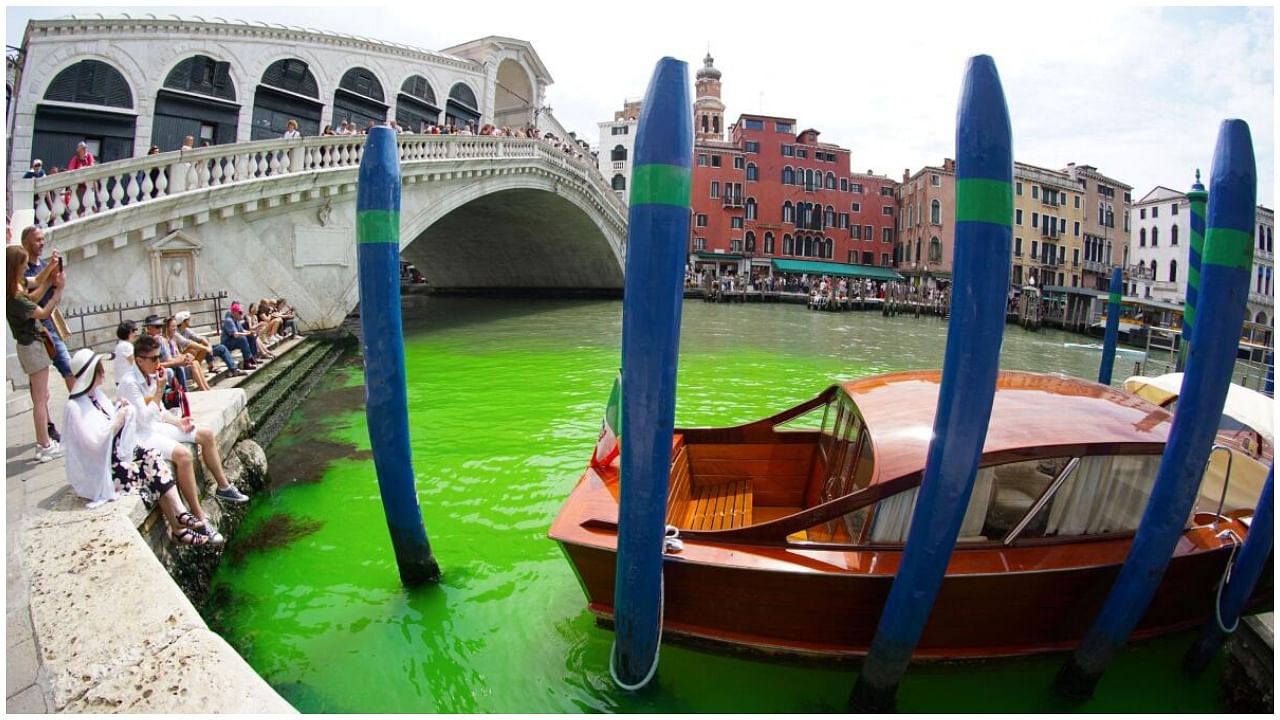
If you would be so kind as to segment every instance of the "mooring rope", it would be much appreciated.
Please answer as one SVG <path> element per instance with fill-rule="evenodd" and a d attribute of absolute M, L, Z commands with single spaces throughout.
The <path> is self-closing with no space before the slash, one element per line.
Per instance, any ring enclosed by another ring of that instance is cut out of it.
<path fill-rule="evenodd" d="M 655 648 L 655 654 L 652 665 L 644 677 L 638 682 L 634 684 L 628 684 L 622 681 L 617 674 L 615 664 L 617 640 L 616 636 L 610 652 L 609 663 L 609 671 L 612 679 L 619 688 L 629 692 L 634 692 L 643 688 L 652 681 L 658 669 L 665 611 L 665 568 L 660 578 L 659 619 L 657 644 Z M 666 525 L 664 531 L 663 554 L 680 552 L 683 548 L 683 543 L 679 538 L 679 529 L 672 525 Z"/>
<path fill-rule="evenodd" d="M 1236 552 L 1239 547 L 1239 539 L 1233 531 L 1229 529 L 1219 533 L 1218 537 L 1225 535 L 1231 538 L 1232 544 L 1226 566 L 1218 584 L 1215 602 L 1215 620 L 1219 629 L 1225 634 L 1229 635 L 1235 632 L 1239 624 L 1238 614 L 1233 624 L 1230 628 L 1225 627 L 1222 619 L 1221 610 L 1222 593 L 1230 577 Z"/>

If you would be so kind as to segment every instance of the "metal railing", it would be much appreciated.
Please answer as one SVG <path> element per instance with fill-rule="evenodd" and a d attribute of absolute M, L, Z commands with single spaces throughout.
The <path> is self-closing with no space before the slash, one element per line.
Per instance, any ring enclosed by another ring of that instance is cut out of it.
<path fill-rule="evenodd" d="M 229 296 L 225 289 L 201 294 L 176 298 L 164 298 L 109 305 L 93 305 L 67 310 L 62 314 L 72 337 L 64 339 L 71 350 L 86 347 L 101 352 L 109 352 L 118 340 L 116 333 L 117 326 L 126 319 L 136 320 L 140 326 L 145 317 L 154 314 L 164 318 L 172 317 L 178 311 L 185 310 L 191 313 L 190 325 L 197 333 L 209 327 L 218 328 Z"/>
<path fill-rule="evenodd" d="M 134 206 L 189 191 L 230 185 L 296 173 L 359 167 L 366 136 L 318 136 L 305 138 L 264 140 L 169 152 L 126 159 L 34 179 L 13 181 L 13 210 L 33 208 L 36 222 L 47 227 L 58 227 L 124 207 Z M 614 208 L 626 212 L 592 160 L 572 156 L 543 140 L 509 137 L 404 134 L 397 136 L 401 166 L 419 163 L 479 159 L 536 159 L 551 162 L 613 200 Z M 30 200 L 22 199 L 29 192 Z"/>

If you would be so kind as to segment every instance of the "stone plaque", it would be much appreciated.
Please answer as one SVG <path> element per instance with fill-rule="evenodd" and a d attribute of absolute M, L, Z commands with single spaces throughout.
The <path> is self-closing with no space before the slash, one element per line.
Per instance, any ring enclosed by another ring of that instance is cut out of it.
<path fill-rule="evenodd" d="M 311 228 L 295 228 L 294 257 L 295 268 L 320 265 L 350 266 L 355 247 L 355 232 L 349 228 Z"/>

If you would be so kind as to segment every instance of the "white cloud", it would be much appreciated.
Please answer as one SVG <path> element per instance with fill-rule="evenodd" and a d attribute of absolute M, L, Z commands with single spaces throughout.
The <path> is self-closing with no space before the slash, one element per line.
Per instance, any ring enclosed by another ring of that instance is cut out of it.
<path fill-rule="evenodd" d="M 872 5 L 814 2 L 794 6 L 656 1 L 632 5 L 614 17 L 598 3 L 503 1 L 446 10 L 431 4 L 386 8 L 203 6 L 152 8 L 8 8 L 8 43 L 19 44 L 25 19 L 81 12 L 171 12 L 281 22 L 439 49 L 489 34 L 530 40 L 556 80 L 547 96 L 561 122 L 591 141 L 597 138 L 596 122 L 612 117 L 625 98 L 642 95 L 655 61 L 666 54 L 685 59 L 695 71 L 709 46 L 724 77 L 724 96 L 730 120 L 745 111 L 788 115 L 851 150 L 854 171 L 872 169 L 891 177 L 953 155 L 956 105 L 965 61 L 975 53 L 992 54 L 1000 71 L 1013 124 L 1015 155 L 1019 160 L 1056 169 L 1072 161 L 1091 164 L 1143 194 L 1157 183 L 1185 190 L 1196 168 L 1209 169 L 1218 124 L 1226 117 L 1244 117 L 1252 128 L 1259 173 L 1259 201 L 1274 208 L 1274 9 L 1121 7 L 1108 3 L 1048 3 L 1021 5 L 905 3 Z"/>

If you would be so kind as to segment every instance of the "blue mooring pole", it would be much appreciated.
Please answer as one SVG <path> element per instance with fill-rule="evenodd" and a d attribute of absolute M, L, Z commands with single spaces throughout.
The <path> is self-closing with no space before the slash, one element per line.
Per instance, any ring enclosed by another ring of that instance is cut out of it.
<path fill-rule="evenodd" d="M 1123 282 L 1121 268 L 1116 266 L 1113 270 L 1109 288 L 1108 314 L 1105 329 L 1104 341 L 1100 365 L 1098 383 L 1110 386 L 1112 380 L 1113 368 L 1118 340 L 1118 329 L 1121 312 L 1121 298 Z"/>
<path fill-rule="evenodd" d="M 405 365 L 399 289 L 399 260 L 401 180 L 395 132 L 389 127 L 373 127 L 369 132 L 358 172 L 356 224 L 359 298 L 365 373 L 366 416 L 381 497 L 402 584 L 411 587 L 438 580 L 440 572 L 427 538 L 416 492 L 409 439 Z"/>
<path fill-rule="evenodd" d="M 615 576 L 615 641 L 609 661 L 613 679 L 622 689 L 637 690 L 648 684 L 657 670 L 662 598 L 662 564 L 667 490 L 671 462 L 685 249 L 688 243 L 693 141 L 687 63 L 667 57 L 657 63 L 645 95 L 637 128 L 626 253 L 622 349 L 622 423 L 617 565 Z"/>
<path fill-rule="evenodd" d="M 1197 640 L 1184 657 L 1183 669 L 1191 677 L 1201 675 L 1228 635 L 1234 630 L 1247 601 L 1263 571 L 1268 567 L 1274 539 L 1273 481 L 1274 471 L 1272 467 L 1261 493 L 1243 545 L 1231 568 L 1229 577 L 1215 602 L 1215 618 L 1206 624 Z"/>
<path fill-rule="evenodd" d="M 1243 120 L 1231 119 L 1221 123 L 1211 172 L 1206 241 L 1202 259 L 1200 292 L 1187 364 L 1177 408 L 1151 494 L 1128 555 L 1094 624 L 1053 681 L 1058 694 L 1070 700 L 1088 700 L 1115 652 L 1120 649 L 1143 616 L 1159 584 L 1194 503 L 1226 399 L 1247 302 L 1253 251 L 1252 237 L 1256 198 L 1256 169 L 1249 127 Z"/>
<path fill-rule="evenodd" d="M 994 61 L 986 55 L 971 58 L 966 69 L 957 118 L 956 141 L 956 218 L 953 298 L 937 410 L 923 478 L 903 555 L 868 655 L 847 704 L 855 712 L 887 712 L 894 707 L 897 688 L 919 640 L 946 571 L 972 491 L 994 401 L 1009 282 L 1013 205 L 1011 127 L 1003 91 Z"/>
<path fill-rule="evenodd" d="M 1200 179 L 1200 170 L 1196 169 L 1194 186 L 1186 194 L 1189 201 L 1190 219 L 1189 264 L 1182 330 L 1182 341 L 1177 362 L 1177 371 L 1184 373 L 1189 342 L 1195 322 L 1195 317 L 1201 279 L 1201 267 L 1206 226 L 1205 212 L 1208 195 Z"/>

